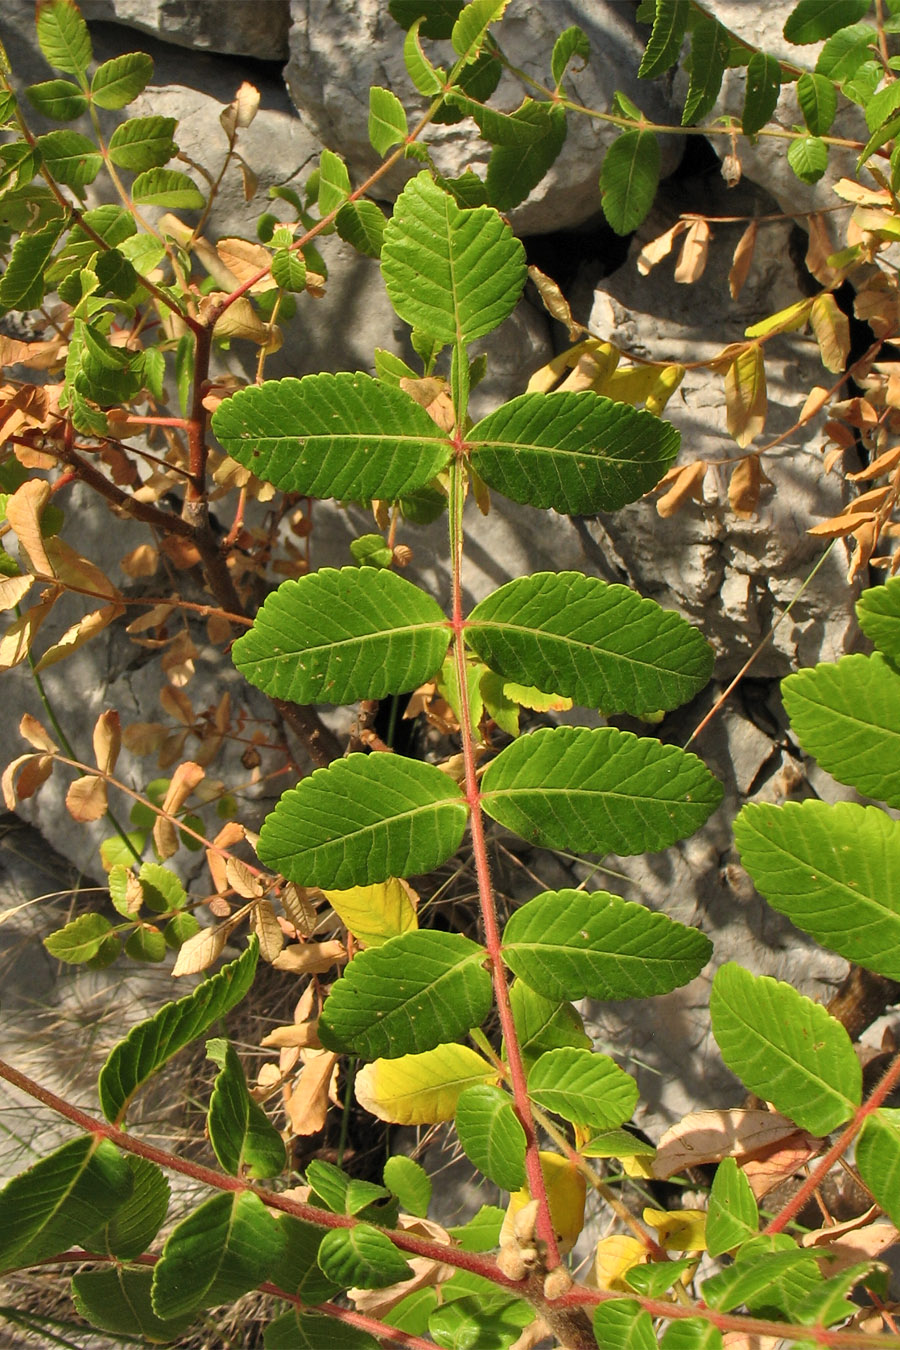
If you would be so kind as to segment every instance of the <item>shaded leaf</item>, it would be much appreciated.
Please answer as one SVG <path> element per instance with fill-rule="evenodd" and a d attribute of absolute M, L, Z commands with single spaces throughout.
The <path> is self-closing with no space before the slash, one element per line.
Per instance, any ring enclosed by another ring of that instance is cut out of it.
<path fill-rule="evenodd" d="M 561 84 L 564 75 L 573 57 L 577 57 L 584 63 L 588 61 L 590 54 L 589 42 L 584 32 L 576 24 L 564 29 L 555 42 L 551 57 L 551 69 L 552 77 L 557 87 Z"/>
<path fill-rule="evenodd" d="M 650 78 L 663 74 L 677 61 L 686 31 L 690 10 L 689 0 L 657 0 L 652 30 L 643 55 L 638 72 L 639 78 Z"/>
<path fill-rule="evenodd" d="M 594 1310 L 593 1327 L 598 1343 L 606 1350 L 656 1350 L 657 1344 L 651 1317 L 634 1299 L 613 1299 L 601 1304 Z"/>
<path fill-rule="evenodd" d="M 393 1058 L 412 1053 L 420 1053 L 460 1037 L 483 1021 L 491 1007 L 492 989 L 484 948 L 460 935 L 424 930 L 407 933 L 380 946 L 358 953 L 326 999 L 318 1025 L 320 1040 L 327 1049 L 358 1054 L 366 1059 Z"/>
<path fill-rule="evenodd" d="M 800 0 L 785 21 L 783 32 L 786 39 L 793 44 L 802 45 L 817 42 L 830 37 L 838 31 L 860 20 L 870 10 L 869 0 Z"/>
<path fill-rule="evenodd" d="M 637 228 L 645 218 L 654 200 L 659 180 L 661 153 L 658 139 L 654 132 L 633 130 L 624 132 L 613 141 L 604 159 L 600 178 L 601 202 L 604 213 L 611 227 L 619 234 L 628 234 Z"/>
<path fill-rule="evenodd" d="M 389 1158 L 384 1168 L 384 1184 L 397 1196 L 404 1212 L 423 1218 L 427 1213 L 432 1194 L 432 1182 L 424 1168 L 410 1158 L 397 1154 Z"/>
<path fill-rule="evenodd" d="M 127 1155 L 126 1160 L 133 1177 L 133 1186 L 130 1196 L 116 1211 L 108 1223 L 89 1238 L 90 1250 L 104 1250 L 122 1260 L 134 1259 L 147 1250 L 164 1222 L 168 1210 L 170 1187 L 165 1175 L 157 1164 L 136 1155 Z"/>
<path fill-rule="evenodd" d="M 173 1319 L 161 1319 L 153 1310 L 151 1295 L 153 1272 L 152 1268 L 118 1266 L 82 1272 L 72 1278 L 72 1295 L 76 1309 L 93 1327 L 111 1334 L 130 1338 L 139 1338 L 145 1343 L 165 1343 L 176 1340 L 194 1322 L 194 1313 L 190 1312 Z"/>
<path fill-rule="evenodd" d="M 704 16 L 696 21 L 692 29 L 691 42 L 689 85 L 682 117 L 682 125 L 686 126 L 696 122 L 712 110 L 718 96 L 730 51 L 730 41 L 727 29 L 714 18 Z"/>
<path fill-rule="evenodd" d="M 881 1107 L 868 1116 L 857 1139 L 855 1159 L 862 1180 L 878 1203 L 896 1225 L 900 1219 L 900 1110 Z"/>
<path fill-rule="evenodd" d="M 813 184 L 821 178 L 827 168 L 828 156 L 828 144 L 823 140 L 812 135 L 792 141 L 787 154 L 788 161 L 796 176 L 806 183 Z"/>
<path fill-rule="evenodd" d="M 250 1096 L 239 1057 L 231 1044 L 221 1038 L 207 1042 L 207 1057 L 219 1065 L 220 1071 L 216 1078 L 210 1102 L 207 1120 L 209 1139 L 220 1165 L 230 1174 L 258 1179 L 274 1177 L 284 1170 L 286 1163 L 285 1147 L 281 1136 L 257 1102 Z"/>
<path fill-rule="evenodd" d="M 761 344 L 755 343 L 741 350 L 728 367 L 725 374 L 726 417 L 728 430 L 740 447 L 745 447 L 764 430 L 767 407 L 767 395 L 764 356 Z"/>
<path fill-rule="evenodd" d="M 355 1090 L 357 1100 L 364 1109 L 381 1119 L 400 1124 L 430 1124 L 453 1119 L 460 1094 L 471 1085 L 496 1082 L 497 1071 L 470 1047 L 457 1044 L 444 1044 L 421 1054 L 406 1055 L 395 1059 L 379 1059 L 361 1069 L 356 1075 Z"/>
<path fill-rule="evenodd" d="M 119 109 L 126 106 L 143 91 L 153 75 L 153 62 L 150 56 L 142 52 L 125 53 L 104 62 L 95 70 L 91 83 L 91 99 L 94 104 L 105 109 Z"/>
<path fill-rule="evenodd" d="M 496 145 L 489 160 L 485 183 L 489 202 L 500 211 L 510 211 L 520 204 L 541 181 L 562 150 L 567 134 L 566 114 L 562 106 L 550 106 L 544 117 L 545 135 L 526 144 L 512 145 Z"/>
<path fill-rule="evenodd" d="M 406 1279 L 413 1273 L 411 1267 L 385 1234 L 365 1223 L 360 1223 L 352 1228 L 333 1229 L 326 1233 L 319 1247 L 318 1262 L 324 1273 L 342 1287 L 352 1286 L 367 1289 L 383 1288 Z"/>
<path fill-rule="evenodd" d="M 571 1003 L 547 997 L 533 989 L 523 980 L 517 979 L 510 989 L 510 1003 L 523 1062 L 527 1070 L 539 1056 L 551 1049 L 563 1046 L 587 1049 L 591 1046 L 590 1038 L 585 1034 L 582 1018 Z"/>
<path fill-rule="evenodd" d="M 747 68 L 744 106 L 742 116 L 742 130 L 747 135 L 754 135 L 768 122 L 778 102 L 781 84 L 781 73 L 780 64 L 776 57 L 761 51 L 754 51 L 751 56 Z"/>
<path fill-rule="evenodd" d="M 581 1049 L 565 1047 L 549 1051 L 538 1059 L 528 1076 L 528 1095 L 540 1106 L 574 1123 L 600 1130 L 614 1129 L 630 1118 L 638 1101 L 638 1088 L 636 1082 L 619 1068 L 608 1056 Z"/>
<path fill-rule="evenodd" d="M 819 136 L 827 134 L 833 122 L 837 107 L 837 94 L 833 80 L 820 74 L 804 72 L 797 81 L 797 96 L 806 125 L 812 135 Z"/>
<path fill-rule="evenodd" d="M 26 311 L 37 307 L 43 299 L 45 283 L 44 271 L 61 232 L 62 222 L 55 220 L 40 228 L 22 235 L 16 241 L 0 281 L 0 314 L 5 314 L 12 310 Z"/>
<path fill-rule="evenodd" d="M 263 1333 L 265 1350 L 320 1350 L 327 1345 L 329 1350 L 379 1350 L 379 1342 L 360 1328 L 338 1321 L 332 1316 L 310 1312 L 301 1312 L 294 1308 L 268 1324 Z"/>
<path fill-rule="evenodd" d="M 113 930 L 109 920 L 99 913 L 92 912 L 81 915 L 44 939 L 43 944 L 51 956 L 71 964 L 84 963 L 95 957 L 106 939 Z"/>
<path fill-rule="evenodd" d="M 468 1159 L 491 1181 L 504 1190 L 515 1191 L 524 1185 L 526 1138 L 509 1096 L 497 1087 L 484 1084 L 464 1089 L 458 1100 L 455 1121 L 460 1144 Z"/>

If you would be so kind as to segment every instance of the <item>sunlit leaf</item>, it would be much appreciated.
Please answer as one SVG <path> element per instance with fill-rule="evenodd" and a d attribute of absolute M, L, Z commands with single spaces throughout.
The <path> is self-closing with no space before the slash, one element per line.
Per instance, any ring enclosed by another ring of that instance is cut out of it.
<path fill-rule="evenodd" d="M 176 170 L 164 168 L 153 168 L 139 174 L 132 185 L 132 199 L 137 204 L 164 206 L 173 210 L 186 209 L 201 209 L 205 204 L 204 195 L 188 175 Z"/>
<path fill-rule="evenodd" d="M 391 878 L 385 882 L 342 890 L 326 890 L 324 894 L 340 919 L 357 940 L 369 947 L 382 945 L 390 939 L 417 928 L 417 917 L 408 891 L 401 881 Z"/>
<path fill-rule="evenodd" d="M 370 142 L 379 155 L 385 155 L 394 145 L 404 141 L 408 133 L 408 127 L 406 113 L 400 101 L 392 91 L 378 86 L 371 86 L 369 92 L 369 110 L 368 131 Z"/>
<path fill-rule="evenodd" d="M 207 1123 L 210 1142 L 220 1164 L 225 1171 L 235 1176 L 245 1175 L 255 1179 L 274 1177 L 284 1170 L 286 1157 L 283 1140 L 262 1109 L 249 1093 L 240 1060 L 232 1045 L 223 1039 L 218 1038 L 207 1042 L 207 1057 L 220 1066 L 210 1100 Z"/>
<path fill-rule="evenodd" d="M 51 0 L 39 6 L 37 13 L 37 37 L 42 54 L 51 66 L 83 78 L 93 58 L 89 29 L 73 0 Z"/>
<path fill-rule="evenodd" d="M 126 106 L 143 91 L 153 75 L 153 62 L 150 56 L 142 52 L 131 52 L 113 58 L 102 63 L 95 71 L 91 83 L 91 99 L 94 104 L 105 109 L 119 109 Z"/>
<path fill-rule="evenodd" d="M 473 1084 L 494 1083 L 497 1077 L 497 1071 L 471 1048 L 458 1044 L 445 1044 L 421 1054 L 406 1055 L 393 1059 L 379 1059 L 359 1070 L 355 1083 L 356 1098 L 363 1108 L 379 1118 L 399 1124 L 428 1124 L 452 1120 L 460 1094 Z"/>
<path fill-rule="evenodd" d="M 564 1046 L 586 1049 L 590 1048 L 592 1042 L 585 1032 L 581 1016 L 570 1002 L 547 997 L 533 989 L 523 979 L 517 979 L 510 989 L 510 1003 L 522 1058 L 527 1070 L 545 1051 Z"/>
<path fill-rule="evenodd" d="M 759 1222 L 758 1207 L 749 1182 L 733 1158 L 726 1158 L 718 1166 L 710 1193 L 706 1229 L 707 1249 L 711 1256 L 718 1256 L 738 1246 L 757 1233 Z"/>
<path fill-rule="evenodd" d="M 510 1191 L 519 1189 L 525 1182 L 525 1159 L 526 1137 L 508 1095 L 494 1086 L 483 1084 L 465 1089 L 458 1100 L 455 1121 L 460 1145 L 468 1158 L 487 1178 L 502 1189 Z"/>
<path fill-rule="evenodd" d="M 383 212 L 374 202 L 366 200 L 346 202 L 338 211 L 335 221 L 335 226 L 340 237 L 365 257 L 380 258 L 383 244 L 386 222 Z"/>
<path fill-rule="evenodd" d="M 830 37 L 838 31 L 860 20 L 870 9 L 869 0 L 800 0 L 784 23 L 783 36 L 790 42 L 797 45 L 814 43 Z"/>
<path fill-rule="evenodd" d="M 133 118 L 119 124 L 110 138 L 108 149 L 110 158 L 114 164 L 138 173 L 164 166 L 178 150 L 173 138 L 177 119 L 160 116 L 151 116 L 143 118 Z"/>
<path fill-rule="evenodd" d="M 573 57 L 579 58 L 583 63 L 588 61 L 590 54 L 589 42 L 583 30 L 575 24 L 563 30 L 555 42 L 551 57 L 551 73 L 554 81 L 558 87 Z"/>
<path fill-rule="evenodd" d="M 598 1343 L 606 1350 L 656 1350 L 657 1342 L 651 1317 L 635 1300 L 623 1298 L 604 1302 L 595 1309 L 593 1317 L 593 1327 Z"/>
<path fill-rule="evenodd" d="M 861 629 L 882 653 L 894 663 L 900 662 L 900 578 L 892 578 L 882 585 L 875 585 L 863 591 L 856 605 L 856 611 Z"/>
<path fill-rule="evenodd" d="M 28 100 L 38 111 L 55 121 L 71 121 L 82 115 L 88 109 L 88 100 L 80 88 L 69 80 L 61 79 L 54 79 L 28 86 L 25 91 Z"/>
<path fill-rule="evenodd" d="M 641 61 L 638 73 L 640 78 L 651 78 L 662 74 L 670 68 L 678 58 L 687 27 L 690 10 L 689 0 L 657 0 L 652 30 Z"/>
<path fill-rule="evenodd" d="M 433 1190 L 432 1180 L 423 1167 L 412 1159 L 400 1154 L 396 1154 L 389 1158 L 384 1168 L 384 1183 L 398 1198 L 404 1212 L 423 1217 L 427 1214 Z"/>
<path fill-rule="evenodd" d="M 529 1096 L 540 1106 L 574 1123 L 600 1130 L 612 1129 L 630 1119 L 638 1100 L 638 1088 L 636 1082 L 619 1068 L 608 1056 L 581 1049 L 564 1047 L 548 1051 L 537 1060 L 528 1076 Z"/>
<path fill-rule="evenodd" d="M 828 159 L 828 143 L 816 136 L 807 136 L 792 141 L 787 153 L 788 162 L 796 175 L 805 183 L 812 184 L 818 181 L 826 171 Z"/>
<path fill-rule="evenodd" d="M 537 139 L 524 144 L 512 145 L 496 144 L 489 161 L 485 182 L 488 201 L 500 211 L 509 212 L 526 199 L 532 189 L 540 183 L 561 152 L 567 133 L 566 111 L 560 106 L 539 104 L 547 110 L 538 126 L 543 125 L 544 134 Z"/>

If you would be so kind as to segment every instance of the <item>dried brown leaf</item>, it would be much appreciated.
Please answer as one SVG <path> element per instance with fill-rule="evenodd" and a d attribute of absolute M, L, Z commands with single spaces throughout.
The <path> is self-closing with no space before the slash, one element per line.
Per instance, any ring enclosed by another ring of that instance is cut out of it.
<path fill-rule="evenodd" d="M 725 376 L 726 415 L 728 430 L 740 447 L 745 448 L 764 429 L 767 405 L 766 377 L 763 353 L 760 344 L 754 343 L 744 349 L 728 367 Z"/>
<path fill-rule="evenodd" d="M 744 231 L 736 247 L 728 277 L 730 293 L 733 300 L 737 300 L 749 274 L 756 245 L 759 227 L 759 221 L 753 219 Z"/>
<path fill-rule="evenodd" d="M 260 92 L 256 87 L 246 81 L 241 84 L 233 101 L 223 109 L 220 115 L 220 122 L 229 139 L 233 138 L 237 129 L 248 127 L 255 118 L 260 102 Z"/>
<path fill-rule="evenodd" d="M 868 567 L 878 542 L 880 533 L 880 524 L 876 519 L 866 524 L 862 525 L 854 531 L 856 546 L 853 553 L 847 575 L 848 583 L 854 582 L 863 570 Z"/>
<path fill-rule="evenodd" d="M 120 560 L 120 566 L 127 575 L 133 578 L 144 578 L 154 575 L 159 565 L 159 552 L 153 545 L 145 543 L 140 545 Z"/>
<path fill-rule="evenodd" d="M 35 749 L 50 753 L 56 752 L 59 748 L 42 724 L 32 714 L 24 713 L 20 721 L 18 730 L 21 736 L 29 742 Z"/>
<path fill-rule="evenodd" d="M 160 705 L 166 713 L 182 726 L 192 727 L 196 719 L 190 698 L 182 689 L 172 685 L 165 685 L 161 690 L 159 696 Z"/>
<path fill-rule="evenodd" d="M 798 415 L 797 422 L 802 423 L 812 419 L 827 403 L 830 396 L 829 391 L 821 386 L 813 386 L 810 390 Z"/>
<path fill-rule="evenodd" d="M 680 219 L 675 225 L 643 246 L 636 261 L 637 268 L 642 275 L 646 275 L 671 252 L 676 239 L 688 229 L 688 222 Z"/>
<path fill-rule="evenodd" d="M 26 659 L 37 632 L 49 613 L 59 593 L 55 590 L 50 599 L 39 602 L 7 626 L 0 640 L 0 672 L 6 671 Z"/>
<path fill-rule="evenodd" d="M 730 477 L 728 490 L 729 502 L 736 515 L 743 519 L 750 519 L 755 512 L 758 504 L 761 485 L 770 481 L 762 470 L 759 456 L 750 454 L 738 461 Z"/>
<path fill-rule="evenodd" d="M 347 960 L 347 953 L 343 942 L 335 939 L 325 941 L 297 944 L 284 948 L 272 963 L 276 968 L 293 974 L 319 974 Z"/>
<path fill-rule="evenodd" d="M 793 1136 L 786 1139 L 783 1144 L 775 1144 L 769 1149 L 746 1161 L 742 1167 L 756 1199 L 760 1199 L 776 1186 L 789 1179 L 814 1156 L 819 1152 L 821 1141 L 798 1130 Z"/>
<path fill-rule="evenodd" d="M 242 238 L 228 237 L 218 241 L 214 247 L 220 260 L 234 276 L 239 284 L 244 284 L 262 271 L 266 272 L 262 279 L 254 283 L 250 288 L 250 294 L 272 289 L 276 284 L 267 269 L 271 267 L 272 253 L 262 245 Z"/>
<path fill-rule="evenodd" d="M 46 541 L 46 551 L 52 565 L 54 575 L 67 585 L 76 589 L 80 588 L 104 598 L 115 600 L 121 599 L 121 593 L 100 568 L 85 558 L 58 536 L 54 536 Z"/>
<path fill-rule="evenodd" d="M 10 609 L 16 606 L 24 597 L 35 582 L 35 578 L 30 573 L 18 576 L 0 577 L 0 610 Z"/>
<path fill-rule="evenodd" d="M 664 1133 L 660 1140 L 652 1165 L 653 1176 L 664 1179 L 688 1168 L 722 1160 L 727 1157 L 746 1159 L 800 1133 L 792 1122 L 776 1113 L 763 1110 L 732 1109 L 691 1112 Z"/>
<path fill-rule="evenodd" d="M 828 260 L 835 252 L 834 246 L 830 237 L 825 215 L 817 213 L 807 217 L 808 231 L 809 235 L 805 263 L 808 270 L 822 285 L 829 286 L 835 281 L 837 274 L 834 269 L 828 265 Z"/>
<path fill-rule="evenodd" d="M 236 154 L 235 158 L 238 164 L 242 179 L 242 189 L 245 202 L 249 202 L 255 195 L 258 189 L 259 183 L 258 177 L 241 155 Z"/>
<path fill-rule="evenodd" d="M 32 570 L 41 575 L 52 577 L 54 573 L 41 533 L 40 517 L 50 497 L 50 484 L 44 480 L 30 479 L 25 482 L 9 497 L 6 508 L 6 520 L 15 534 Z"/>
<path fill-rule="evenodd" d="M 690 284 L 696 282 L 702 276 L 706 266 L 711 235 L 709 224 L 704 219 L 692 222 L 686 234 L 674 272 L 674 281 L 681 284 Z"/>
<path fill-rule="evenodd" d="M 227 929 L 223 926 L 203 930 L 188 938 L 181 946 L 171 973 L 175 976 L 198 974 L 205 970 L 216 961 L 224 948 L 227 938 Z"/>
<path fill-rule="evenodd" d="M 191 761 L 185 761 L 177 767 L 172 777 L 161 809 L 166 815 L 157 816 L 153 830 L 153 839 L 161 862 L 173 855 L 178 849 L 178 838 L 175 824 L 167 816 L 174 816 L 184 803 L 187 798 L 204 776 L 204 771 L 201 766 Z"/>
<path fill-rule="evenodd" d="M 107 792 L 105 780 L 93 775 L 85 775 L 72 782 L 66 794 L 65 803 L 70 815 L 77 821 L 83 823 L 95 821 L 103 816 L 107 809 Z"/>
<path fill-rule="evenodd" d="M 127 625 L 126 630 L 130 635 L 136 635 L 164 625 L 176 608 L 173 604 L 164 603 L 155 605 L 144 614 L 140 616 Z"/>
<path fill-rule="evenodd" d="M 690 499 L 703 501 L 703 484 L 708 465 L 705 460 L 699 460 L 670 472 L 662 481 L 670 480 L 671 486 L 657 501 L 657 514 L 663 518 L 670 518 Z"/>
<path fill-rule="evenodd" d="M 276 1027 L 261 1040 L 260 1044 L 262 1048 L 321 1048 L 317 1027 L 317 1019 L 297 1025 L 288 1025 Z"/>
<path fill-rule="evenodd" d="M 283 948 L 286 940 L 280 924 L 270 903 L 263 898 L 251 910 L 251 920 L 252 926 L 259 940 L 260 957 L 266 962 L 272 964 Z"/>
<path fill-rule="evenodd" d="M 233 889 L 243 898 L 250 900 L 261 898 L 265 892 L 265 886 L 261 878 L 245 863 L 237 858 L 230 857 L 225 860 L 225 874 L 228 885 Z"/>
<path fill-rule="evenodd" d="M 59 661 L 64 659 L 93 638 L 124 612 L 124 605 L 114 603 L 88 613 L 68 628 L 58 641 L 47 648 L 35 667 L 35 672 L 40 672 Z"/>
<path fill-rule="evenodd" d="M 168 733 L 168 729 L 164 724 L 156 723 L 137 722 L 129 725 L 122 730 L 123 744 L 133 754 L 140 756 L 156 752 L 159 748 Z"/>
<path fill-rule="evenodd" d="M 833 538 L 845 537 L 864 527 L 866 523 L 874 520 L 871 512 L 859 512 L 830 518 L 808 529 L 807 533 L 818 537 Z"/>
<path fill-rule="evenodd" d="M 0 786 L 5 804 L 10 811 L 15 810 L 18 800 L 29 798 L 52 771 L 53 761 L 52 756 L 30 753 L 18 757 L 6 766 L 0 779 Z M 20 779 L 16 784 L 17 774 Z"/>
<path fill-rule="evenodd" d="M 199 653 L 187 630 L 182 628 L 168 647 L 161 661 L 162 668 L 172 686 L 180 689 L 189 682 L 195 672 L 194 662 Z"/>
<path fill-rule="evenodd" d="M 312 1050 L 304 1052 L 305 1062 L 296 1088 L 290 1094 L 284 1104 L 292 1134 L 296 1136 L 303 1136 L 315 1133 L 324 1127 L 333 1080 L 337 1075 L 338 1056 L 326 1050 Z"/>
<path fill-rule="evenodd" d="M 310 899 L 306 889 L 290 882 L 285 884 L 281 892 L 280 899 L 286 916 L 300 936 L 309 937 L 315 929 L 318 919 L 316 908 Z"/>
<path fill-rule="evenodd" d="M 556 282 L 535 266 L 529 266 L 528 276 L 536 288 L 544 308 L 552 318 L 566 327 L 570 341 L 574 343 L 587 334 L 587 329 L 573 318 L 569 304 Z"/>
<path fill-rule="evenodd" d="M 118 712 L 114 710 L 106 710 L 98 718 L 93 731 L 93 749 L 97 766 L 103 773 L 112 774 L 121 748 L 121 726 Z"/>

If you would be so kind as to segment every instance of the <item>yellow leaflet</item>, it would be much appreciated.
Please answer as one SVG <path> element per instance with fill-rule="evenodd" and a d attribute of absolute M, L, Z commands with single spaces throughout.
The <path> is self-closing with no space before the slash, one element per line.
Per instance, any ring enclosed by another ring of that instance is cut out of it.
<path fill-rule="evenodd" d="M 682 381 L 685 373 L 685 367 L 678 364 L 673 364 L 658 372 L 657 377 L 651 390 L 647 395 L 645 403 L 646 410 L 657 416 L 661 415 L 667 403 Z"/>
<path fill-rule="evenodd" d="M 561 1254 L 570 1251 L 584 1226 L 584 1214 L 586 1195 L 586 1179 L 576 1166 L 560 1155 L 541 1151 L 540 1158 L 554 1229 Z M 500 1234 L 501 1246 L 515 1241 L 515 1216 L 533 1199 L 527 1186 L 510 1196 L 510 1201 Z"/>
<path fill-rule="evenodd" d="M 767 336 L 777 333 L 797 330 L 805 326 L 813 301 L 810 299 L 799 301 L 755 324 L 745 330 L 745 337 L 752 339 Z M 829 259 L 829 263 L 833 263 L 834 259 Z"/>
<path fill-rule="evenodd" d="M 608 369 L 614 369 L 619 357 L 619 352 L 610 344 L 594 338 L 590 338 L 560 353 L 547 364 L 534 373 L 527 386 L 527 392 L 548 392 L 554 388 L 567 371 L 574 368 L 583 354 L 590 354 L 604 375 Z"/>
<path fill-rule="evenodd" d="M 534 687 L 521 685 L 511 681 L 505 681 L 502 686 L 502 693 L 516 704 L 534 711 L 564 711 L 572 708 L 572 700 L 563 696 L 538 690 Z"/>
<path fill-rule="evenodd" d="M 471 1048 L 457 1044 L 445 1044 L 433 1050 L 389 1060 L 376 1060 L 359 1071 L 355 1081 L 356 1098 L 360 1105 L 378 1118 L 400 1124 L 429 1124 L 453 1120 L 459 1096 L 468 1087 L 485 1083 L 496 1083 L 497 1071 Z"/>
<path fill-rule="evenodd" d="M 601 390 L 603 394 L 613 400 L 624 402 L 636 407 L 644 403 L 654 390 L 661 375 L 659 367 L 654 365 L 618 368 L 606 382 Z"/>
<path fill-rule="evenodd" d="M 380 946 L 389 939 L 418 928 L 416 914 L 409 893 L 401 881 L 392 878 L 383 883 L 340 890 L 328 890 L 323 892 L 345 926 L 365 946 Z"/>
<path fill-rule="evenodd" d="M 624 1277 L 631 1269 L 647 1260 L 649 1251 L 640 1240 L 632 1236 L 624 1234 L 613 1234 L 599 1241 L 595 1250 L 594 1269 L 596 1287 L 603 1290 L 618 1291 L 625 1291 L 629 1289 Z"/>
<path fill-rule="evenodd" d="M 767 404 L 766 380 L 763 355 L 761 346 L 754 344 L 742 351 L 729 366 L 725 374 L 726 418 L 728 430 L 740 447 L 746 447 L 764 428 Z"/>
<path fill-rule="evenodd" d="M 690 1251 L 706 1251 L 706 1239 L 705 1234 L 706 1212 L 690 1209 L 671 1211 L 662 1211 L 646 1208 L 643 1212 L 643 1220 L 648 1226 L 656 1231 L 659 1244 L 667 1250 Z"/>
<path fill-rule="evenodd" d="M 820 350 L 822 362 L 826 369 L 834 373 L 841 373 L 846 368 L 850 347 L 850 334 L 848 317 L 840 309 L 832 293 L 823 293 L 817 297 L 813 304 L 810 317 L 812 329 Z"/>

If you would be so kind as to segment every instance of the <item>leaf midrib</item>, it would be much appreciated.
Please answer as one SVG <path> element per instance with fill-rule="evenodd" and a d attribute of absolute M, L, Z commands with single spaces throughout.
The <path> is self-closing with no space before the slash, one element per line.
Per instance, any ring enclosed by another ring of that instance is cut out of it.
<path fill-rule="evenodd" d="M 530 627 L 510 621 L 506 621 L 474 619 L 467 622 L 466 629 L 498 630 L 503 633 L 509 632 L 529 638 L 548 639 L 560 643 L 577 651 L 597 652 L 617 660 L 628 666 L 643 670 L 686 677 L 682 669 L 677 669 L 637 659 L 630 655 L 596 643 L 578 639 L 552 630 Z M 671 644 L 665 648 L 667 652 L 672 650 Z"/>
<path fill-rule="evenodd" d="M 440 621 L 431 621 L 357 635 L 323 642 L 319 645 L 285 650 L 275 655 L 255 658 L 255 664 L 261 666 L 278 663 L 288 657 L 317 653 L 328 650 L 361 644 L 379 639 L 399 637 L 438 630 L 444 628 L 451 630 L 450 621 L 443 617 Z"/>

